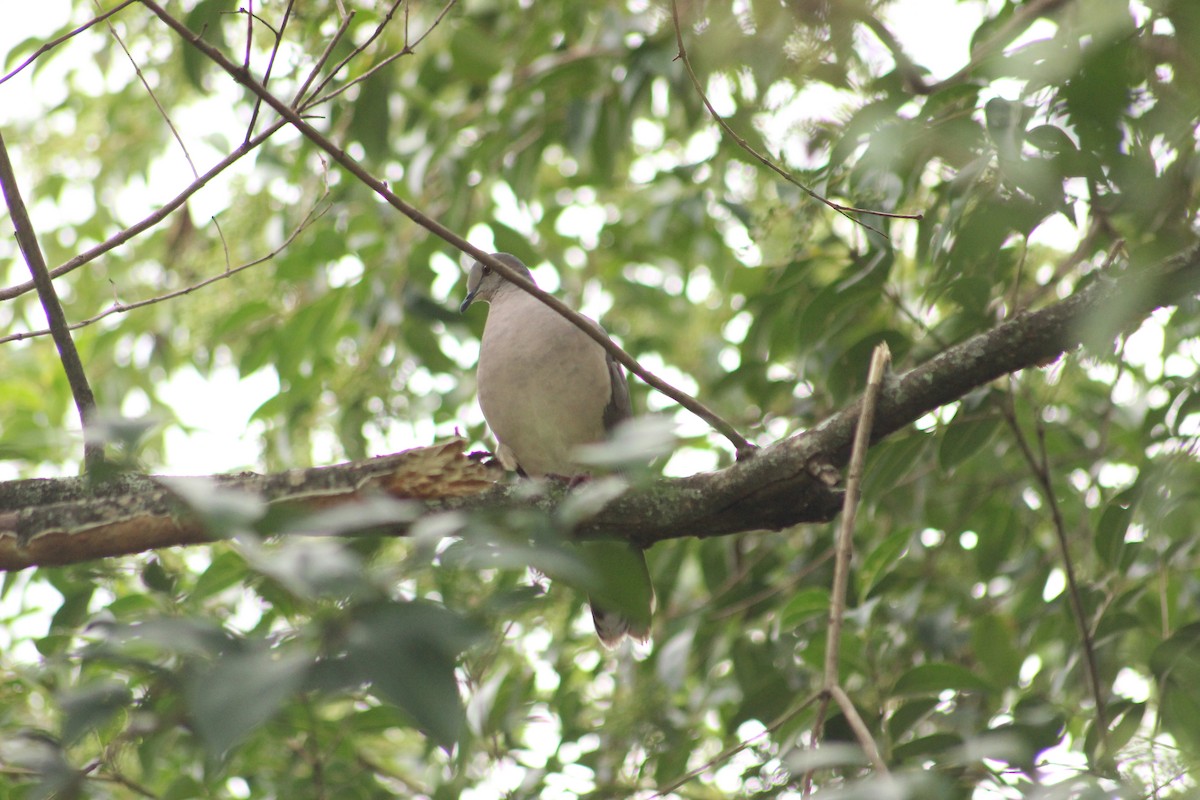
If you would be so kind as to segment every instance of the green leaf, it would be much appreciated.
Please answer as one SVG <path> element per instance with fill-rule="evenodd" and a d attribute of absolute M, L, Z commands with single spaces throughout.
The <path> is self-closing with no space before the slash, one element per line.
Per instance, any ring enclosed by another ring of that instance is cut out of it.
<path fill-rule="evenodd" d="M 895 694 L 939 694 L 946 691 L 969 691 L 989 694 L 995 692 L 995 687 L 991 682 L 959 664 L 944 662 L 919 665 L 905 672 L 897 681 L 893 689 Z"/>
<path fill-rule="evenodd" d="M 1013 504 L 990 499 L 973 518 L 984 521 L 986 525 L 980 525 L 978 531 L 979 538 L 975 551 L 975 564 L 982 577 L 991 578 L 1000 571 L 1005 560 L 1009 558 L 1021 532 L 1020 517 L 1018 510 Z"/>
<path fill-rule="evenodd" d="M 285 653 L 265 649 L 246 653 L 232 653 L 221 657 L 213 664 L 193 670 L 185 681 L 184 691 L 190 715 L 201 739 L 212 757 L 221 758 L 239 741 L 274 715 L 288 697 L 300 687 L 312 659 L 305 653 Z"/>
<path fill-rule="evenodd" d="M 899 433 L 869 450 L 867 466 L 863 484 L 863 496 L 873 496 L 903 484 L 906 479 L 911 477 L 924 459 L 926 451 L 935 438 L 929 434 L 910 430 Z"/>
<path fill-rule="evenodd" d="M 152 617 L 135 622 L 126 624 L 107 625 L 100 629 L 104 632 L 103 646 L 132 657 L 154 657 L 165 651 L 185 655 L 212 656 L 230 649 L 233 641 L 217 623 L 202 619 L 175 617 Z"/>
<path fill-rule="evenodd" d="M 226 46 L 222 22 L 224 15 L 234 10 L 235 5 L 234 0 L 199 0 L 184 18 L 184 22 L 191 31 L 219 50 L 224 50 Z M 212 62 L 202 53 L 194 47 L 181 48 L 182 61 L 185 74 L 193 87 L 201 91 L 205 89 L 203 79 L 205 72 L 213 67 Z"/>
<path fill-rule="evenodd" d="M 991 414 L 982 417 L 963 414 L 959 412 L 946 428 L 941 437 L 938 453 L 939 465 L 946 470 L 952 469 L 973 456 L 983 451 L 986 445 L 1003 423 L 1002 419 L 997 415 Z"/>
<path fill-rule="evenodd" d="M 765 722 L 773 719 L 780 713 L 779 698 L 788 694 L 787 680 L 776 664 L 770 647 L 742 639 L 737 641 L 731 653 L 735 680 L 741 695 L 741 702 L 732 716 L 735 726 L 747 720 L 754 719 Z"/>
<path fill-rule="evenodd" d="M 1037 149 L 1055 153 L 1077 153 L 1077 148 L 1067 133 L 1057 126 L 1049 125 L 1041 125 L 1028 130 L 1026 134 L 1026 140 Z"/>
<path fill-rule="evenodd" d="M 962 737 L 957 734 L 941 732 L 929 735 L 898 745 L 893 749 L 892 754 L 895 761 L 902 763 L 918 759 L 925 759 L 939 755 L 953 748 L 960 747 L 963 743 Z"/>
<path fill-rule="evenodd" d="M 644 551 L 628 542 L 599 540 L 579 543 L 579 548 L 584 562 L 589 570 L 588 591 L 593 601 L 606 610 L 620 614 L 630 621 L 632 630 L 640 631 L 649 629 L 654 602 L 654 593 Z"/>
<path fill-rule="evenodd" d="M 830 608 L 830 595 L 828 590 L 823 588 L 811 588 L 795 593 L 780 613 L 780 625 L 782 631 L 791 631 L 813 618 L 828 615 Z"/>
<path fill-rule="evenodd" d="M 192 598 L 198 600 L 211 597 L 228 588 L 246 580 L 248 573 L 245 561 L 240 554 L 232 550 L 218 550 L 207 568 L 199 575 L 191 592 Z"/>
<path fill-rule="evenodd" d="M 144 566 L 142 570 L 142 581 L 150 590 L 166 594 L 173 594 L 176 588 L 174 576 L 168 573 L 157 558 L 151 558 Z"/>
<path fill-rule="evenodd" d="M 53 616 L 50 622 L 51 631 L 72 630 L 80 626 L 88 618 L 88 608 L 94 593 L 94 587 L 89 585 L 78 585 L 69 593 L 65 595 L 62 603 Z"/>
<path fill-rule="evenodd" d="M 382 161 L 390 155 L 391 124 L 390 99 L 394 85 L 395 70 L 385 67 L 361 84 L 359 95 L 353 107 L 353 116 L 350 127 L 350 135 L 362 144 L 368 158 L 374 162 Z"/>
<path fill-rule="evenodd" d="M 5 57 L 4 64 L 4 71 L 7 72 L 14 68 L 18 62 L 31 55 L 41 47 L 45 43 L 45 39 L 40 36 L 32 36 L 24 39 L 11 46 Z"/>
<path fill-rule="evenodd" d="M 1089 725 L 1084 744 L 1084 750 L 1088 755 L 1091 762 L 1098 764 L 1111 764 L 1113 759 L 1140 729 L 1146 710 L 1146 703 L 1136 703 L 1122 699 L 1106 705 L 1106 716 L 1109 723 L 1109 729 L 1106 739 L 1102 740 L 1099 734 L 1100 730 L 1094 721 Z"/>
<path fill-rule="evenodd" d="M 347 656 L 364 678 L 372 682 L 377 693 L 403 710 L 438 743 L 447 748 L 458 742 L 464 731 L 465 718 L 454 670 L 459 654 L 476 641 L 481 633 L 478 626 L 440 606 L 415 601 L 407 603 L 392 603 L 367 606 L 358 617 L 349 637 Z"/>
<path fill-rule="evenodd" d="M 1161 684 L 1160 714 L 1164 726 L 1180 743 L 1183 748 L 1195 751 L 1200 747 L 1200 623 L 1192 623 L 1181 628 L 1154 649 L 1150 657 L 1150 668 Z"/>
<path fill-rule="evenodd" d="M 892 533 L 864 558 L 859 573 L 859 588 L 860 600 L 870 596 L 871 592 L 879 583 L 896 565 L 907 549 L 913 534 L 911 529 L 905 528 Z"/>
<path fill-rule="evenodd" d="M 262 549 L 247 548 L 249 562 L 258 571 L 273 578 L 298 597 L 313 598 L 324 596 L 352 596 L 364 582 L 362 560 L 340 541 L 318 538 L 289 537 L 276 546 Z"/>
<path fill-rule="evenodd" d="M 1010 619 L 993 613 L 980 615 L 971 626 L 971 635 L 972 649 L 991 679 L 999 686 L 1010 686 L 1016 683 L 1023 660 L 1023 654 L 1016 648 L 1015 635 L 1015 627 Z"/>
<path fill-rule="evenodd" d="M 1122 568 L 1123 556 L 1126 549 L 1126 535 L 1133 518 L 1133 513 L 1140 490 L 1134 488 L 1122 492 L 1112 499 L 1105 507 L 1096 528 L 1094 543 L 1095 550 L 1105 564 L 1114 569 Z"/>
<path fill-rule="evenodd" d="M 62 727 L 62 740 L 68 744 L 73 744 L 84 734 L 93 729 L 101 726 L 118 713 L 130 705 L 133 696 L 124 684 L 111 680 L 102 680 L 77 688 L 72 689 L 60 696 L 59 703 L 65 715 Z"/>
<path fill-rule="evenodd" d="M 888 719 L 887 726 L 889 735 L 893 740 L 898 739 L 934 709 L 940 701 L 936 698 L 922 698 L 906 701 L 895 710 Z"/>

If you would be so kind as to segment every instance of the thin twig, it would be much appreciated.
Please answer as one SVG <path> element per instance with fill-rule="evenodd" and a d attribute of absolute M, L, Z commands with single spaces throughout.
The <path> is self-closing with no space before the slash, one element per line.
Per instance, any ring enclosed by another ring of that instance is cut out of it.
<path fill-rule="evenodd" d="M 672 386 L 648 371 L 584 317 L 568 307 L 562 301 L 540 289 L 506 265 L 408 203 L 391 191 L 387 184 L 371 175 L 364 167 L 307 122 L 293 109 L 262 87 L 252 76 L 198 36 L 153 0 L 143 0 L 143 4 L 173 30 L 227 72 L 230 76 L 256 94 L 312 142 L 329 154 L 331 158 L 411 220 L 464 253 L 483 263 L 569 320 L 599 344 L 630 372 L 704 420 L 733 444 L 740 458 L 757 449 L 727 422 L 694 398 Z"/>
<path fill-rule="evenodd" d="M 829 689 L 838 684 L 838 664 L 840 652 L 840 639 L 846 606 L 849 572 L 853 549 L 853 535 L 864 467 L 878 401 L 891 354 L 885 342 L 876 346 L 871 360 L 860 414 L 847 473 L 846 488 L 837 536 L 834 580 L 831 599 L 830 625 L 827 640 L 824 677 L 824 687 Z"/>
<path fill-rule="evenodd" d="M 306 111 L 328 102 L 371 77 L 377 72 L 408 53 L 402 51 L 391 54 L 364 72 L 346 83 L 327 93 L 318 97 L 313 97 L 304 103 L 303 107 Z"/>
<path fill-rule="evenodd" d="M 246 33 L 245 50 L 243 60 L 243 68 L 249 71 L 251 60 L 251 52 L 253 37 L 253 25 L 254 19 L 253 0 L 249 0 L 249 10 L 241 9 L 247 13 L 247 18 L 246 22 L 247 28 Z"/>
<path fill-rule="evenodd" d="M 251 141 L 243 144 L 215 165 L 157 210 L 138 222 L 120 231 L 101 243 L 77 255 L 50 271 L 51 278 L 57 278 L 86 264 L 121 245 L 160 222 L 181 206 L 193 195 L 219 174 L 242 157 L 256 148 L 288 122 L 281 119 L 274 122 Z M 11 299 L 33 290 L 35 286 L 33 280 L 0 289 L 0 301 Z"/>
<path fill-rule="evenodd" d="M 1049 509 L 1061 555 L 1067 584 L 1069 602 L 1081 636 L 1085 663 L 1096 708 L 1096 722 L 1104 750 L 1107 754 L 1108 724 L 1105 702 L 1096 658 L 1094 641 L 1082 602 L 1071 556 L 1065 522 L 1055 495 L 1045 444 L 1045 428 L 1040 419 L 1035 418 L 1035 428 L 1038 440 L 1039 453 L 1035 454 L 1018 423 L 1012 391 L 1006 394 L 1007 402 L 1001 405 L 1001 410 L 1022 454 L 1033 473 Z"/>
<path fill-rule="evenodd" d="M 302 108 L 306 111 L 323 104 L 342 94 L 354 86 L 370 78 L 377 72 L 401 57 L 412 54 L 417 46 L 433 31 L 458 0 L 449 0 L 432 23 L 416 40 L 409 45 L 406 32 L 406 44 L 402 50 L 391 54 L 345 84 L 318 97 L 316 92 L 329 83 L 324 81 L 322 86 L 313 92 L 313 96 L 303 104 Z M 291 104 L 296 108 L 300 96 Z M 406 25 L 408 6 L 406 3 Z"/>
<path fill-rule="evenodd" d="M 1107 743 L 1107 715 L 1095 652 L 1095 646 L 1090 626 L 1085 613 L 1070 551 L 1067 530 L 1052 485 L 1045 442 L 1045 427 L 1040 418 L 1035 421 L 1039 452 L 1039 459 L 1036 471 L 1050 509 L 1063 562 L 1072 609 L 1081 633 L 1085 659 L 1096 706 L 1096 716 L 1102 742 Z"/>
<path fill-rule="evenodd" d="M 298 108 L 309 87 L 328 61 L 337 45 L 344 36 L 357 12 L 352 11 L 343 17 L 339 26 L 331 38 L 326 47 L 309 72 L 290 104 L 294 108 Z"/>
<path fill-rule="evenodd" d="M 850 564 L 853 552 L 853 535 L 867 450 L 869 449 L 875 414 L 887 369 L 891 360 L 890 350 L 885 342 L 876 346 L 870 364 L 847 472 L 846 487 L 835 545 L 836 551 L 834 579 L 831 593 L 829 625 L 827 634 L 822 694 L 811 737 L 814 745 L 819 741 L 822 734 L 830 699 L 837 699 L 837 692 L 841 691 L 838 678 L 841 634 L 845 616 Z M 879 757 L 877 747 L 863 725 L 861 737 L 865 736 L 871 746 L 864 745 L 864 751 L 880 771 L 886 774 L 887 770 Z M 804 795 L 808 795 L 811 789 L 812 770 L 804 778 Z"/>
<path fill-rule="evenodd" d="M 876 770 L 883 775 L 889 775 L 890 771 L 881 756 L 877 745 L 850 698 L 839 685 L 833 684 L 828 690 L 842 712 L 859 741 L 862 748 Z"/>
<path fill-rule="evenodd" d="M 292 244 L 299 234 L 328 211 L 328 207 L 318 210 L 315 205 L 300 223 L 279 246 L 264 255 L 232 268 L 228 263 L 229 253 L 225 247 L 226 267 L 224 271 L 183 288 L 142 300 L 129 303 L 114 301 L 113 305 L 101 312 L 69 326 L 69 330 L 77 330 L 91 325 L 111 315 L 123 313 L 189 294 L 218 281 L 223 280 L 272 259 Z M 46 335 L 50 333 L 49 328 L 1 336 L 0 344 Z"/>
<path fill-rule="evenodd" d="M 165 109 L 160 102 L 130 51 L 110 20 L 105 22 L 110 33 L 118 43 L 133 67 L 136 75 L 151 98 L 159 113 L 163 118 L 171 133 L 179 145 L 194 177 L 199 178 L 199 173 L 187 147 Z M 93 0 L 94 4 L 99 8 L 99 0 Z"/>
<path fill-rule="evenodd" d="M 920 220 L 924 216 L 920 214 L 904 214 L 857 208 L 836 203 L 820 195 L 797 179 L 790 173 L 759 152 L 734 130 L 712 105 L 690 61 L 684 42 L 677 0 L 672 0 L 671 5 L 678 51 L 676 59 L 681 61 L 696 91 L 709 113 L 725 134 L 735 141 L 740 147 L 769 169 L 814 199 L 822 203 L 851 221 L 888 239 L 885 233 L 855 217 L 851 214 L 865 214 L 887 218 Z"/>
<path fill-rule="evenodd" d="M 428 28 L 414 41 L 409 44 L 406 36 L 406 51 L 412 51 L 436 28 L 452 7 L 456 4 L 457 0 L 448 0 L 448 1 Z"/>
<path fill-rule="evenodd" d="M 759 733 L 723 751 L 713 758 L 669 784 L 659 788 L 651 798 L 661 798 L 676 791 L 684 785 L 717 765 L 725 762 L 768 734 L 773 733 L 808 707 L 820 696 L 820 691 L 810 695 L 772 721 Z"/>
<path fill-rule="evenodd" d="M 91 435 L 90 425 L 96 408 L 96 402 L 77 350 L 69 331 L 64 311 L 54 289 L 53 283 L 21 194 L 3 138 L 0 134 L 0 183 L 15 231 L 16 238 L 30 270 L 68 381 L 78 410 L 84 437 L 84 464 L 89 473 L 97 472 L 104 462 L 103 442 Z"/>
<path fill-rule="evenodd" d="M 329 74 L 319 82 L 309 95 L 310 97 L 318 95 L 350 61 L 356 58 L 373 42 L 379 37 L 390 22 L 396 10 L 404 0 L 394 0 L 384 17 L 364 42 L 356 47 L 352 51 L 333 67 Z M 305 102 L 299 106 L 305 108 L 311 103 Z M 193 36 L 189 31 L 185 36 Z M 187 30 L 185 25 L 182 30 Z"/>
<path fill-rule="evenodd" d="M 262 82 L 264 87 L 268 85 L 281 42 L 293 9 L 294 0 L 289 0 L 285 9 L 284 16 L 279 28 L 275 33 L 275 43 L 271 50 L 271 52 Z M 253 133 L 261 106 L 261 99 L 257 99 L 255 103 L 245 137 L 246 142 L 250 139 Z M 247 71 L 249 68 L 249 52 L 247 52 Z M 249 50 L 249 35 L 248 33 L 247 49 Z"/>
<path fill-rule="evenodd" d="M 0 84 L 3 84 L 34 62 L 39 57 L 57 46 L 112 16 L 137 0 L 124 0 L 118 5 L 90 20 L 86 23 L 55 39 L 44 44 L 12 70 L 0 78 Z"/>
<path fill-rule="evenodd" d="M 234 11 L 222 11 L 221 14 L 237 15 L 238 14 L 247 14 L 249 19 L 257 22 L 270 31 L 272 35 L 279 36 L 279 31 L 264 18 L 250 9 L 240 8 Z M 249 67 L 249 61 L 246 62 L 247 70 Z"/>

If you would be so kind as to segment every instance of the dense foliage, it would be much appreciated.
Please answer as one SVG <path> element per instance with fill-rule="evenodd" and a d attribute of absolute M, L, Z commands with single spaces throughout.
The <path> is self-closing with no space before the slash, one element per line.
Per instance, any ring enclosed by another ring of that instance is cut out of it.
<path fill-rule="evenodd" d="M 680 60 L 670 3 L 434 3 L 304 2 L 254 4 L 255 22 L 232 0 L 182 0 L 166 7 L 198 32 L 290 101 L 336 34 L 339 5 L 356 12 L 320 72 L 304 116 L 411 203 L 480 246 L 520 255 L 543 285 L 597 317 L 643 364 L 702 399 L 761 445 L 813 425 L 860 392 L 871 347 L 886 340 L 902 370 L 996 323 L 1064 296 L 1102 270 L 1150 265 L 1196 241 L 1200 7 L 1192 0 L 997 0 L 960 4 L 979 13 L 968 58 L 954 74 L 930 74 L 922 51 L 947 44 L 894 36 L 900 15 L 934 15 L 927 3 L 811 1 L 683 2 L 678 9 L 688 60 L 714 107 L 736 133 L 818 193 L 855 207 L 924 215 L 921 221 L 837 214 L 770 170 L 718 127 Z M 194 500 L 229 543 L 4 575 L 0 582 L 0 795 L 15 797 L 652 797 L 779 796 L 881 790 L 839 713 L 812 742 L 830 602 L 832 527 L 666 542 L 648 552 L 659 600 L 653 647 L 608 653 L 597 646 L 580 593 L 530 576 L 528 563 L 564 570 L 555 520 L 530 516 L 426 519 L 412 539 L 257 537 L 306 527 L 241 501 Z M 1200 745 L 1199 314 L 1190 298 L 1117 339 L 980 389 L 872 448 L 859 522 L 840 677 L 904 792 L 919 797 L 1016 796 L 1045 783 L 1068 795 L 1174 796 L 1191 788 Z M 273 386 L 246 433 L 261 444 L 260 471 L 362 458 L 462 432 L 486 446 L 471 375 L 483 313 L 459 314 L 461 256 L 402 217 L 285 125 L 155 226 L 55 281 L 71 322 L 220 277 L 197 291 L 106 317 L 75 332 L 85 367 L 108 417 L 152 421 L 108 426 L 132 468 L 159 470 L 177 420 L 163 392 L 183 375 L 265 376 Z M 272 113 L 138 2 L 47 52 L 0 87 L 0 104 L 21 101 L 3 130 L 49 264 L 59 266 L 162 206 L 243 141 L 276 123 Z M 74 470 L 82 453 L 71 398 L 50 337 L 11 338 L 45 325 L 35 292 L 0 301 L 0 447 L 5 479 Z M 681 413 L 681 445 L 664 469 L 676 475 L 730 463 L 727 443 Z M 28 38 L 6 56 L 5 71 L 98 12 L 78 1 L 60 31 Z M 29 280 L 22 258 L 6 237 L 2 286 Z M 635 407 L 675 413 L 635 381 Z M 202 400 L 220 417 L 225 397 Z"/>

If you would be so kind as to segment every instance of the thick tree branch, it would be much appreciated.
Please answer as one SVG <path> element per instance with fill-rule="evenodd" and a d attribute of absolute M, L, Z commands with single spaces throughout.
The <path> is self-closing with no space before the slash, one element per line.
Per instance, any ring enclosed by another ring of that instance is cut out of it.
<path fill-rule="evenodd" d="M 830 487 L 829 474 L 846 463 L 860 410 L 856 401 L 814 428 L 759 451 L 757 455 L 716 472 L 664 480 L 626 492 L 576 529 L 580 537 L 618 536 L 646 545 L 673 538 L 715 536 L 831 520 L 840 506 L 840 492 Z M 1049 363 L 1093 336 L 1098 343 L 1135 324 L 1156 308 L 1176 303 L 1200 290 L 1200 247 L 1194 246 L 1156 267 L 1117 277 L 1097 277 L 1070 297 L 1036 312 L 1027 313 L 950 348 L 925 363 L 885 383 L 878 403 L 872 442 L 896 432 L 927 413 L 1009 373 Z M 154 478 L 133 477 L 91 490 L 79 479 L 33 480 L 0 484 L 0 569 L 70 563 L 205 540 L 212 536 Z M 499 476 L 460 454 L 460 442 L 368 461 L 264 476 L 221 476 L 213 479 L 217 486 L 255 494 L 265 502 L 323 506 L 361 501 L 370 491 L 416 500 L 409 515 L 532 506 L 552 512 L 569 490 L 549 483 L 542 494 L 531 497 L 526 485 L 490 482 Z M 378 534 L 405 535 L 409 522 L 404 520 L 374 521 L 370 529 Z"/>

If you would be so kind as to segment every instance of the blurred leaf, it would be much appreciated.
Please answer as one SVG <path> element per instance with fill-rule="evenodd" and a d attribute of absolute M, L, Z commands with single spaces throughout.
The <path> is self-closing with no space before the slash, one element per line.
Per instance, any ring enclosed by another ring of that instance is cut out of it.
<path fill-rule="evenodd" d="M 964 667 L 956 664 L 943 662 L 922 664 L 912 668 L 899 677 L 893 689 L 896 694 L 915 694 L 938 693 L 949 691 L 970 691 L 988 694 L 994 692 L 995 688 L 990 682 Z"/>
<path fill-rule="evenodd" d="M 425 602 L 379 604 L 364 607 L 350 635 L 348 656 L 364 678 L 371 681 L 380 696 L 401 708 L 442 746 L 448 748 L 458 741 L 464 731 L 465 717 L 454 672 L 457 657 L 478 639 L 481 633 L 477 625 L 445 609 Z"/>
<path fill-rule="evenodd" d="M 286 699 L 300 687 L 312 659 L 304 653 L 285 653 L 268 650 L 258 651 L 223 655 L 210 665 L 198 667 L 185 680 L 185 693 L 190 713 L 199 734 L 212 758 L 220 758 L 242 738 L 276 714 Z"/>
<path fill-rule="evenodd" d="M 224 550 L 216 553 L 208 566 L 198 577 L 192 591 L 192 596 L 196 599 L 203 599 L 216 594 L 238 583 L 246 580 L 248 574 L 245 561 L 239 554 L 230 550 Z"/>
<path fill-rule="evenodd" d="M 246 547 L 248 561 L 252 567 L 282 583 L 288 590 L 301 597 L 312 598 L 324 595 L 353 596 L 364 583 L 363 566 L 360 558 L 344 544 L 335 540 L 323 539 L 289 538 L 274 547 L 261 549 L 254 547 Z"/>
<path fill-rule="evenodd" d="M 260 497 L 246 492 L 222 487 L 212 480 L 203 478 L 159 477 L 159 481 L 177 495 L 204 520 L 206 526 L 215 536 L 230 537 L 252 529 L 266 513 L 266 504 Z"/>
<path fill-rule="evenodd" d="M 1181 628 L 1154 648 L 1150 656 L 1150 668 L 1161 683 L 1161 718 L 1168 731 L 1187 748 L 1200 747 L 1200 623 L 1192 623 Z"/>
<path fill-rule="evenodd" d="M 991 680 L 999 686 L 1008 686 L 1016 684 L 1024 655 L 1017 649 L 1012 622 L 995 614 L 984 614 L 974 621 L 971 628 L 972 648 Z"/>
<path fill-rule="evenodd" d="M 935 698 L 924 698 L 906 701 L 895 710 L 888 719 L 887 727 L 889 736 L 893 739 L 899 739 L 923 718 L 927 716 L 937 705 L 939 701 Z"/>
<path fill-rule="evenodd" d="M 100 681 L 71 690 L 59 698 L 60 707 L 66 713 L 62 728 L 62 738 L 68 744 L 73 744 L 84 734 L 104 724 L 115 715 L 131 704 L 133 696 L 125 685 L 112 681 Z"/>
<path fill-rule="evenodd" d="M 1097 553 L 1108 566 L 1121 569 L 1123 554 L 1126 548 L 1126 535 L 1133 518 L 1133 513 L 1139 490 L 1131 489 L 1123 492 L 1112 499 L 1105 507 L 1096 528 L 1094 544 Z"/>
<path fill-rule="evenodd" d="M 943 433 L 939 444 L 938 457 L 939 464 L 943 469 L 950 470 L 969 458 L 984 451 L 985 446 L 1004 422 L 997 416 L 973 417 L 961 413 L 956 415 Z"/>
<path fill-rule="evenodd" d="M 782 630 L 789 631 L 814 618 L 827 617 L 830 611 L 830 596 L 829 591 L 823 588 L 814 588 L 800 591 L 794 594 L 780 612 L 780 625 Z"/>
<path fill-rule="evenodd" d="M 926 759 L 937 756 L 962 745 L 963 740 L 959 735 L 950 733 L 935 733 L 896 746 L 892 752 L 892 756 L 896 761 L 901 763 L 918 759 Z"/>
<path fill-rule="evenodd" d="M 1075 153 L 1077 149 L 1071 139 L 1061 128 L 1051 125 L 1041 125 L 1030 129 L 1026 134 L 1026 140 L 1035 147 L 1041 150 L 1057 153 Z"/>
<path fill-rule="evenodd" d="M 184 19 L 185 25 L 209 44 L 223 51 L 226 44 L 223 31 L 223 15 L 228 14 L 234 10 L 234 0 L 199 0 L 188 13 Z M 200 51 L 190 47 L 181 48 L 184 72 L 194 88 L 201 90 L 205 88 L 203 78 L 206 70 L 212 69 L 212 62 Z"/>
<path fill-rule="evenodd" d="M 860 598 L 865 598 L 871 595 L 872 591 L 889 571 L 896 566 L 898 560 L 903 557 L 914 534 L 910 529 L 901 529 L 891 534 L 876 547 L 864 558 L 859 571 L 859 590 Z"/>

